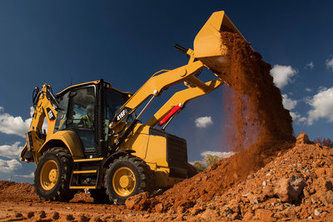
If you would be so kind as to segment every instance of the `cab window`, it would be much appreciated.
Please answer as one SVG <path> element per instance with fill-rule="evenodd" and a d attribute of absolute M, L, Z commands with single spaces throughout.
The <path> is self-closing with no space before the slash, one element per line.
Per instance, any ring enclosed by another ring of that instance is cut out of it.
<path fill-rule="evenodd" d="M 73 128 L 84 128 L 93 129 L 94 127 L 95 115 L 95 88 L 94 86 L 90 86 L 88 87 L 82 88 L 75 90 L 73 90 L 70 94 L 70 100 L 68 118 L 68 125 L 69 125 Z"/>
<path fill-rule="evenodd" d="M 55 131 L 62 130 L 66 128 L 67 113 L 68 105 L 69 96 L 69 92 L 61 96 L 57 97 L 57 100 L 60 106 L 58 112 L 55 127 Z"/>

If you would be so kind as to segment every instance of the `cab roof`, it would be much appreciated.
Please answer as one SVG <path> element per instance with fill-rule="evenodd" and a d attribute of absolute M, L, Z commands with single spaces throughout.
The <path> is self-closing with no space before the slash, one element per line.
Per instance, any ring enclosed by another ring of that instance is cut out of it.
<path fill-rule="evenodd" d="M 108 84 L 110 87 L 111 88 L 121 93 L 126 94 L 132 95 L 133 94 L 129 92 L 125 92 L 120 90 L 113 87 L 112 86 L 110 83 L 103 80 L 95 80 L 97 81 L 92 81 L 78 84 L 72 85 L 66 88 L 60 92 L 55 95 L 58 96 L 59 96 L 72 89 L 83 86 L 92 85 L 92 84 L 97 85 L 101 83 L 102 82 Z"/>

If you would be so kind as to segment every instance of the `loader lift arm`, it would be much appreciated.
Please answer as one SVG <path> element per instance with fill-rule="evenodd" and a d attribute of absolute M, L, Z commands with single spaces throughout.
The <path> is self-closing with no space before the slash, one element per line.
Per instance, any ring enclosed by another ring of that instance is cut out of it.
<path fill-rule="evenodd" d="M 125 140 L 133 129 L 138 120 L 146 109 L 151 103 L 154 98 L 161 95 L 163 91 L 169 88 L 169 87 L 183 82 L 188 88 L 177 92 L 160 108 L 146 124 L 153 127 L 160 121 L 169 114 L 166 121 L 167 123 L 163 129 L 164 129 L 174 116 L 182 109 L 188 101 L 207 94 L 221 86 L 224 82 L 219 75 L 215 74 L 217 78 L 213 78 L 211 81 L 203 82 L 194 75 L 198 74 L 202 69 L 206 68 L 205 64 L 199 60 L 195 59 L 193 50 L 189 49 L 185 53 L 190 56 L 188 64 L 172 70 L 168 71 L 163 70 L 154 74 L 118 111 L 115 116 L 116 120 L 116 124 L 110 124 L 111 131 L 117 132 L 116 145 L 117 146 Z M 150 97 L 150 99 L 137 117 L 131 124 L 127 125 L 126 129 L 119 127 L 117 123 L 122 122 L 124 120 L 145 101 Z M 172 109 L 177 106 L 179 106 L 179 110 L 173 112 Z M 129 109 L 132 110 L 124 115 L 124 111 Z"/>
<path fill-rule="evenodd" d="M 224 11 L 217 11 L 212 14 L 198 33 L 194 40 L 193 49 L 187 49 L 175 44 L 176 49 L 190 56 L 188 64 L 172 70 L 163 72 L 157 72 L 123 105 L 115 115 L 117 122 L 121 122 L 129 115 L 137 109 L 148 97 L 153 96 L 137 117 L 137 120 L 155 97 L 161 95 L 165 89 L 173 85 L 184 82 L 189 88 L 175 94 L 148 122 L 149 126 L 154 126 L 158 121 L 170 111 L 170 108 L 176 106 L 181 101 L 183 106 L 187 101 L 206 94 L 216 89 L 224 83 L 224 76 L 230 72 L 230 62 L 227 56 L 229 50 L 220 38 L 220 33 L 225 31 L 239 34 L 240 37 L 245 39 L 236 27 L 227 16 Z M 198 79 L 195 75 L 205 67 L 213 72 L 217 78 L 205 83 Z M 119 124 L 111 124 L 111 130 L 117 130 Z M 126 111 L 126 107 L 132 110 L 129 112 Z"/>
<path fill-rule="evenodd" d="M 148 122 L 148 125 L 154 126 L 176 106 L 181 103 L 182 108 L 190 100 L 206 94 L 216 89 L 224 83 L 224 76 L 230 72 L 230 62 L 227 55 L 229 50 L 220 38 L 220 33 L 225 31 L 239 34 L 240 37 L 245 39 L 236 27 L 227 16 L 224 11 L 217 11 L 212 14 L 198 33 L 194 40 L 193 49 L 187 49 L 175 44 L 176 49 L 190 56 L 188 64 L 172 70 L 163 72 L 157 72 L 125 103 L 115 115 L 116 123 L 110 125 L 111 130 L 116 131 L 120 124 L 116 122 L 122 122 L 129 115 L 134 112 L 147 98 L 152 97 L 137 117 L 138 119 L 155 97 L 160 95 L 169 87 L 182 82 L 189 88 L 175 93 L 169 101 L 161 107 Z M 217 78 L 205 83 L 198 79 L 195 75 L 204 68 L 211 70 Z M 130 127 L 127 126 L 126 135 L 136 123 L 136 119 Z M 127 113 L 126 108 L 132 109 Z"/>

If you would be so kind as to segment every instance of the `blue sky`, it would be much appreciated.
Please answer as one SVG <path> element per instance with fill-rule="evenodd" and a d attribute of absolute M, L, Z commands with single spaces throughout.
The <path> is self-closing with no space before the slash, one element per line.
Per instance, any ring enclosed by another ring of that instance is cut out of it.
<path fill-rule="evenodd" d="M 213 11 L 224 10 L 245 37 L 273 68 L 272 73 L 284 96 L 284 103 L 293 113 L 295 135 L 304 130 L 312 139 L 319 136 L 332 138 L 333 116 L 333 18 L 331 1 L 303 1 L 301 5 L 296 1 L 168 1 L 28 1 L 5 0 L 0 2 L 0 76 L 0 178 L 31 182 L 30 174 L 35 165 L 15 162 L 15 153 L 24 143 L 23 133 L 29 122 L 31 102 L 31 93 L 34 86 L 40 86 L 45 82 L 51 84 L 56 93 L 72 84 L 103 78 L 119 89 L 134 92 L 147 80 L 152 73 L 164 68 L 170 69 L 183 65 L 187 62 L 187 58 L 173 49 L 175 43 L 192 48 L 193 38 Z M 222 101 L 222 88 L 207 96 L 192 101 L 182 113 L 178 115 L 167 131 L 187 139 L 189 158 L 191 162 L 202 158 L 201 153 L 207 151 L 226 151 L 222 139 L 223 112 Z M 201 127 L 196 126 L 196 120 L 200 117 L 208 117 L 201 120 Z"/>

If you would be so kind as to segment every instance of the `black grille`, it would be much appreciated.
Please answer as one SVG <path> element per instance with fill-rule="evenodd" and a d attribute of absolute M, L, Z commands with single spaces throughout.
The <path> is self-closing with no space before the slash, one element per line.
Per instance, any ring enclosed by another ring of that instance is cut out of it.
<path fill-rule="evenodd" d="M 184 139 L 168 134 L 167 137 L 167 160 L 170 166 L 175 167 L 179 167 L 181 168 L 186 167 L 187 159 L 187 149 L 186 142 Z"/>
<path fill-rule="evenodd" d="M 187 163 L 188 159 L 187 154 L 187 149 L 186 140 L 159 130 L 153 129 L 151 129 L 150 134 L 153 135 L 157 135 L 165 137 L 167 140 L 167 160 L 170 170 L 170 175 L 171 177 L 175 177 L 186 178 L 187 176 Z"/>

